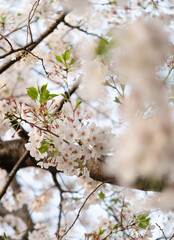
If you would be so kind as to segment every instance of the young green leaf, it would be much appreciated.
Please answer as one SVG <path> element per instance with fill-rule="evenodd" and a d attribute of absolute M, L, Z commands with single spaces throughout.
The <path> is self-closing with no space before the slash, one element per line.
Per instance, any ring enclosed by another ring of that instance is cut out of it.
<path fill-rule="evenodd" d="M 103 229 L 99 228 L 98 235 L 99 236 L 101 236 L 105 231 L 105 229 Z"/>
<path fill-rule="evenodd" d="M 48 151 L 49 147 L 47 144 L 43 143 L 41 143 L 41 147 L 37 149 L 40 151 L 41 155 L 42 154 Z"/>
<path fill-rule="evenodd" d="M 115 97 L 114 103 L 115 102 L 119 104 L 121 104 L 121 102 L 118 97 Z"/>
<path fill-rule="evenodd" d="M 36 88 L 32 87 L 28 88 L 27 89 L 27 93 L 30 98 L 34 100 L 36 100 L 38 96 L 38 92 Z"/>
<path fill-rule="evenodd" d="M 76 58 L 72 58 L 70 62 L 70 65 L 72 65 L 76 62 Z"/>
<path fill-rule="evenodd" d="M 63 61 L 61 57 L 57 55 L 56 56 L 56 60 L 61 63 L 63 63 Z"/>
<path fill-rule="evenodd" d="M 69 51 L 68 49 L 65 53 L 65 61 L 68 61 L 70 57 L 71 53 L 70 49 Z"/>
<path fill-rule="evenodd" d="M 7 235 L 6 237 L 5 231 L 3 235 L 4 240 L 7 240 Z"/>
<path fill-rule="evenodd" d="M 66 62 L 69 60 L 71 53 L 71 51 L 70 50 L 66 50 L 62 55 L 63 60 Z"/>
<path fill-rule="evenodd" d="M 98 43 L 98 45 L 96 49 L 96 54 L 99 55 L 103 55 L 106 51 L 106 50 L 108 47 L 108 41 L 106 39 L 102 38 L 101 37 Z"/>
<path fill-rule="evenodd" d="M 139 227 L 143 229 L 147 229 L 146 228 L 149 224 L 150 218 L 148 218 L 149 214 L 149 212 L 146 212 L 148 213 L 138 215 L 137 218 L 137 222 Z"/>
<path fill-rule="evenodd" d="M 64 98 L 67 102 L 68 100 L 68 99 L 66 95 L 65 94 L 61 94 Z"/>
<path fill-rule="evenodd" d="M 40 103 L 44 102 L 45 101 L 49 100 L 49 96 L 50 94 L 49 90 L 45 89 L 44 91 L 40 93 Z"/>
<path fill-rule="evenodd" d="M 103 200 L 105 198 L 105 194 L 101 191 L 99 194 L 99 198 Z"/>
<path fill-rule="evenodd" d="M 41 92 L 42 93 L 47 89 L 47 85 L 49 84 L 44 84 L 46 85 L 42 85 L 40 93 Z"/>
<path fill-rule="evenodd" d="M 49 100 L 53 99 L 55 97 L 59 95 L 57 94 L 49 94 L 48 99 Z"/>
<path fill-rule="evenodd" d="M 77 98 L 76 105 L 75 109 L 79 108 L 78 107 L 82 102 L 79 98 L 78 100 Z"/>
<path fill-rule="evenodd" d="M 117 223 L 117 224 L 113 226 L 113 230 L 118 228 L 120 225 L 120 223 Z"/>

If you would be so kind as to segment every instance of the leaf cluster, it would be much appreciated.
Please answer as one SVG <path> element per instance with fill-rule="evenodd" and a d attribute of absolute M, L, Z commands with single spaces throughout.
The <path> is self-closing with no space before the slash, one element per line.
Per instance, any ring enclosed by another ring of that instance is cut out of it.
<path fill-rule="evenodd" d="M 46 101 L 50 100 L 59 95 L 55 94 L 50 94 L 50 92 L 47 88 L 47 85 L 49 84 L 45 84 L 44 86 L 43 84 L 41 88 L 38 87 L 38 90 L 34 87 L 27 88 L 27 93 L 30 98 L 34 100 L 38 100 L 40 104 L 41 104 Z"/>

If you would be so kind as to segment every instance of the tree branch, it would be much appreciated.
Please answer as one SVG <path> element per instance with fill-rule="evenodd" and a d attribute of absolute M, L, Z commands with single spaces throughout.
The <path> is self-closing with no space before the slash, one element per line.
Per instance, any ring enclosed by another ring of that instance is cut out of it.
<path fill-rule="evenodd" d="M 25 149 L 24 142 L 20 139 L 16 139 L 18 140 L 4 141 L 6 142 L 0 141 L 0 167 L 5 170 L 9 172 L 11 171 L 22 154 L 24 153 Z M 105 182 L 116 185 L 119 185 L 119 181 L 112 176 L 106 173 L 105 169 L 105 158 L 103 155 L 103 158 L 99 160 L 95 160 L 91 159 L 91 160 L 88 164 L 88 168 L 90 172 L 90 177 L 94 180 L 102 182 Z M 133 185 L 128 187 L 145 191 L 162 191 L 166 186 L 167 188 L 167 179 L 162 179 L 154 180 L 152 175 L 152 178 L 143 179 L 141 178 L 137 179 L 137 181 Z M 36 160 L 30 156 L 28 156 L 26 160 L 26 161 L 21 164 L 20 168 L 31 167 L 36 167 L 41 168 L 37 164 Z M 52 173 L 60 172 L 54 167 L 49 167 L 48 170 Z M 44 170 L 47 171 L 47 169 Z"/>
<path fill-rule="evenodd" d="M 2 198 L 6 191 L 13 178 L 20 167 L 20 166 L 26 159 L 29 155 L 29 152 L 27 151 L 26 150 L 16 163 L 12 170 L 8 176 L 6 181 L 0 192 L 0 199 Z"/>
<path fill-rule="evenodd" d="M 23 48 L 23 52 L 22 50 L 21 55 L 25 54 L 25 49 L 27 48 L 28 51 L 31 51 L 50 34 L 56 29 L 57 25 L 64 21 L 64 19 L 66 15 L 66 13 L 62 12 L 59 16 L 46 31 L 39 36 L 34 42 L 29 44 L 29 46 L 27 45 L 26 44 Z M 0 68 L 0 74 L 1 74 L 5 71 L 15 63 L 19 61 L 21 58 L 21 56 L 18 56 L 16 59 L 12 60 L 9 61 L 3 64 Z M 12 50 L 10 54 L 13 53 Z"/>

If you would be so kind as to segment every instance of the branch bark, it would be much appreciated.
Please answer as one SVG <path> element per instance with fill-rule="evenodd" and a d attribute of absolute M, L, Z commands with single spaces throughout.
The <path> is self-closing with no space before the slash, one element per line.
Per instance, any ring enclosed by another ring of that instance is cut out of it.
<path fill-rule="evenodd" d="M 8 176 L 6 181 L 0 192 L 0 199 L 2 198 L 6 191 L 9 185 L 13 179 L 16 173 L 20 167 L 20 166 L 26 159 L 29 155 L 29 152 L 27 151 L 25 151 L 16 163 Z"/>
<path fill-rule="evenodd" d="M 0 141 L 0 167 L 4 169 L 9 172 L 12 170 L 18 160 L 25 151 L 25 149 L 24 142 L 20 139 L 16 140 L 8 141 L 4 142 Z M 98 181 L 111 183 L 109 184 L 119 185 L 119 181 L 112 176 L 106 173 L 105 160 L 103 156 L 103 159 L 102 159 L 95 161 L 92 158 L 89 163 L 88 167 L 90 171 L 90 177 L 95 180 Z M 156 180 L 149 178 L 147 179 L 137 179 L 136 183 L 132 186 L 129 186 L 129 187 L 141 190 L 148 191 L 148 190 L 161 191 L 166 187 L 167 187 L 167 179 Z M 41 166 L 37 166 L 37 161 L 30 156 L 28 156 L 25 162 L 23 162 L 20 166 L 20 168 L 31 167 L 40 167 Z M 49 167 L 46 171 L 50 171 L 52 173 L 60 172 L 53 167 Z"/>

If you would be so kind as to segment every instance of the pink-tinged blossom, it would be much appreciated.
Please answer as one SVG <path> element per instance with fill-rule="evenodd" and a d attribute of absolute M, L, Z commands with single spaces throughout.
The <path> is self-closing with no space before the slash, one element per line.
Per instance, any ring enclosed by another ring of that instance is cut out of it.
<path fill-rule="evenodd" d="M 40 129 L 34 127 L 29 133 L 29 142 L 25 144 L 26 149 L 30 151 L 30 155 L 38 161 L 44 159 L 37 164 L 44 168 L 49 168 L 49 166 L 53 166 L 62 171 L 68 175 L 79 175 L 79 168 L 80 170 L 80 174 L 84 175 L 87 170 L 83 171 L 84 168 L 89 160 L 95 161 L 103 155 L 107 155 L 110 151 L 111 147 L 109 143 L 112 136 L 110 130 L 106 129 L 106 130 L 99 127 L 94 123 L 90 124 L 78 119 L 79 114 L 75 114 L 72 109 L 72 105 L 68 102 L 66 102 L 63 107 L 60 115 L 52 121 L 49 125 L 47 130 L 42 122 L 39 123 Z M 46 150 L 42 151 L 44 148 L 44 146 Z M 85 178 L 89 180 L 89 177 Z"/>

